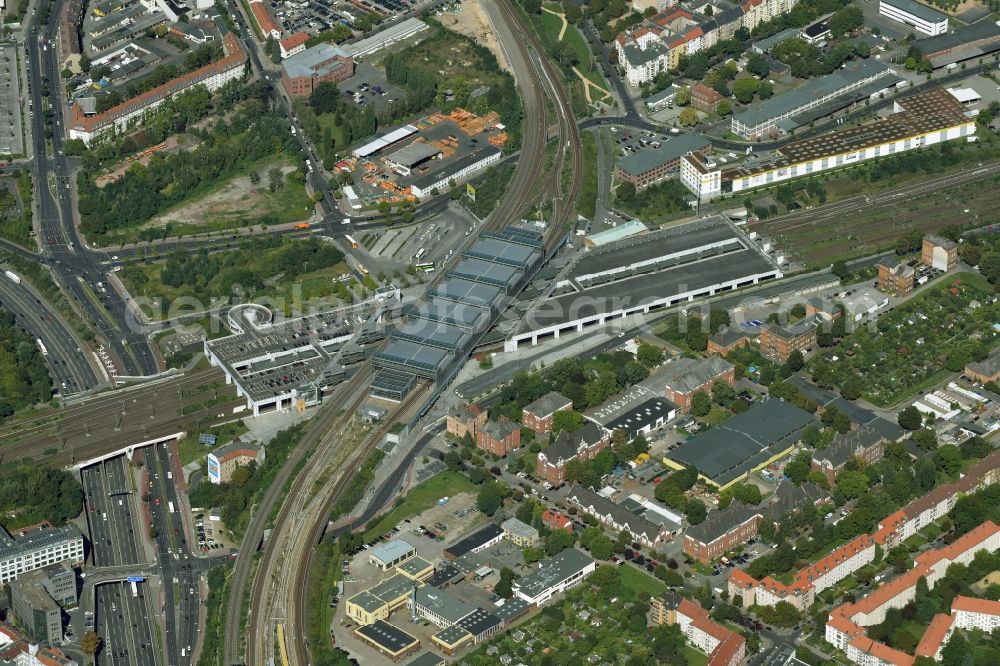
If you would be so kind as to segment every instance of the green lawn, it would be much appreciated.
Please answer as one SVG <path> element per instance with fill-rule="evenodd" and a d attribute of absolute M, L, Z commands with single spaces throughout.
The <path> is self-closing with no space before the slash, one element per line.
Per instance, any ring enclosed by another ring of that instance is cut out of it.
<path fill-rule="evenodd" d="M 643 595 L 647 593 L 651 596 L 655 596 L 660 594 L 666 589 L 666 585 L 661 581 L 651 576 L 635 567 L 628 564 L 624 564 L 619 567 L 621 585 L 631 590 L 638 595 Z"/>
<path fill-rule="evenodd" d="M 446 496 L 450 497 L 463 492 L 475 492 L 476 486 L 465 476 L 453 471 L 444 471 L 417 485 L 406 494 L 403 502 L 381 518 L 367 529 L 364 536 L 366 542 L 389 531 L 393 527 L 404 519 L 411 517 L 431 507 L 440 499 Z"/>
<path fill-rule="evenodd" d="M 684 652 L 689 666 L 706 666 L 708 661 L 708 656 L 700 652 L 689 645 L 685 645 Z"/>

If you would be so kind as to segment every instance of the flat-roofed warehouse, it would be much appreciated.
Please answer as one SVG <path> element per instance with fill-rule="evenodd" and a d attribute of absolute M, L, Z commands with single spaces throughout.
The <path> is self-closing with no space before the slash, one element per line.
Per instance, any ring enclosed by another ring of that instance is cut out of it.
<path fill-rule="evenodd" d="M 957 28 L 955 30 L 917 41 L 916 46 L 920 49 L 924 59 L 931 62 L 935 69 L 989 55 L 1000 50 L 1000 26 L 989 17 L 977 22 Z"/>
<path fill-rule="evenodd" d="M 723 489 L 789 453 L 790 449 L 800 440 L 802 431 L 815 420 L 811 414 L 783 400 L 770 399 L 734 416 L 722 424 L 694 437 L 665 454 L 664 462 L 675 469 L 691 466 L 697 468 L 702 478 L 713 485 Z"/>
<path fill-rule="evenodd" d="M 535 344 L 549 337 L 558 338 L 561 333 L 579 332 L 592 325 L 601 325 L 636 314 L 642 314 L 782 276 L 781 268 L 765 254 L 724 216 L 714 216 L 705 219 L 616 242 L 583 254 L 566 278 L 556 284 L 557 293 L 531 307 L 518 328 L 505 339 L 505 351 L 514 351 L 523 343 Z"/>
<path fill-rule="evenodd" d="M 354 631 L 355 635 L 387 657 L 394 661 L 414 653 L 419 649 L 420 644 L 417 638 L 397 627 L 382 620 L 378 620 L 373 623 L 359 627 Z"/>
<path fill-rule="evenodd" d="M 530 228 L 510 227 L 500 231 L 484 232 L 462 256 L 456 268 L 446 273 L 442 280 L 426 292 L 426 300 L 413 309 L 391 335 L 389 346 L 372 356 L 376 373 L 371 386 L 371 395 L 384 399 L 400 401 L 419 380 L 446 384 L 465 357 L 541 264 L 543 256 L 543 241 L 541 233 Z"/>
<path fill-rule="evenodd" d="M 386 162 L 398 173 L 404 176 L 408 176 L 417 167 L 431 160 L 436 159 L 442 156 L 442 149 L 430 143 L 418 140 L 404 146 L 385 157 Z"/>

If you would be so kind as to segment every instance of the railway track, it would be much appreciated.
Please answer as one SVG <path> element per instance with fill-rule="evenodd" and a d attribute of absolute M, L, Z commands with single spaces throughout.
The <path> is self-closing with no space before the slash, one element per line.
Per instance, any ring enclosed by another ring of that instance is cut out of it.
<path fill-rule="evenodd" d="M 396 419 L 388 417 L 377 430 L 369 434 L 364 445 L 344 465 L 324 496 L 318 496 L 319 504 L 315 514 L 316 518 L 308 527 L 304 538 L 300 537 L 295 543 L 297 554 L 291 561 L 293 577 L 288 581 L 286 607 L 289 617 L 286 625 L 286 641 L 292 644 L 288 647 L 292 664 L 310 664 L 305 627 L 308 611 L 307 607 L 309 574 L 315 549 L 325 529 L 334 504 L 352 480 L 351 470 L 358 468 L 374 450 Z M 430 386 L 426 386 L 421 390 L 413 390 L 395 412 L 394 416 L 405 415 L 413 407 L 420 404 L 430 390 Z M 287 632 L 288 625 L 294 629 L 291 633 Z"/>
<path fill-rule="evenodd" d="M 257 546 L 262 540 L 265 527 L 273 507 L 280 498 L 293 472 L 305 458 L 337 423 L 344 412 L 338 409 L 343 396 L 349 396 L 362 388 L 368 379 L 370 365 L 366 362 L 358 372 L 345 383 L 340 385 L 337 390 L 320 409 L 305 434 L 284 464 L 258 504 L 245 533 L 235 562 L 226 614 L 224 650 L 224 663 L 228 665 L 239 661 L 242 630 L 247 626 L 242 611 L 242 602 L 246 592 L 251 566 L 256 556 Z M 250 614 L 254 612 L 253 596 L 251 598 Z M 257 575 L 252 582 L 256 588 Z M 252 644 L 252 635 L 247 645 Z M 248 659 L 246 663 L 251 664 L 255 663 Z"/>
<path fill-rule="evenodd" d="M 963 185 L 1000 174 L 1000 162 L 997 162 L 922 181 L 919 183 L 873 195 L 859 195 L 814 209 L 765 221 L 758 225 L 763 232 L 770 235 L 778 235 L 787 233 L 799 228 L 835 222 L 850 214 L 866 209 L 876 209 L 882 207 L 902 204 L 914 197 L 925 195 L 934 191 Z"/>
<path fill-rule="evenodd" d="M 367 396 L 363 390 L 358 396 L 349 396 L 349 405 L 338 413 L 338 417 L 322 441 L 307 470 L 297 476 L 275 521 L 275 527 L 266 545 L 250 592 L 251 604 L 248 622 L 250 633 L 246 651 L 248 664 L 265 663 L 274 642 L 274 621 L 284 620 L 287 644 L 294 663 L 297 656 L 305 653 L 306 647 L 304 614 L 298 614 L 292 592 L 298 593 L 308 574 L 312 550 L 322 533 L 333 505 L 352 478 L 351 472 L 360 467 L 395 421 L 392 417 L 386 419 L 372 432 L 364 435 L 364 444 L 353 451 L 345 450 L 341 438 Z M 426 395 L 426 387 L 410 394 L 392 416 L 406 411 Z M 346 453 L 346 457 L 338 461 L 339 456 Z"/>

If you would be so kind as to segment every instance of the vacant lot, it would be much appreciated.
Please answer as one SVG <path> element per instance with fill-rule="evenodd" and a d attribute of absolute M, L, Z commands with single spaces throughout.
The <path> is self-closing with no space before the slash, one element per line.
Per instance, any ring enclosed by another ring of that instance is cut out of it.
<path fill-rule="evenodd" d="M 198 198 L 185 203 L 158 216 L 146 223 L 145 228 L 159 228 L 169 225 L 174 235 L 248 226 L 256 224 L 276 224 L 300 221 L 308 219 L 313 209 L 313 203 L 307 195 L 303 184 L 291 176 L 297 169 L 289 160 L 265 162 L 246 172 L 221 183 L 216 189 Z M 274 192 L 270 191 L 269 172 L 273 168 L 279 168 L 284 176 L 282 186 Z M 254 184 L 251 178 L 251 173 L 256 173 L 260 180 Z"/>
<path fill-rule="evenodd" d="M 434 506 L 439 499 L 446 497 L 452 497 L 464 492 L 473 492 L 476 488 L 467 477 L 456 472 L 444 471 L 413 487 L 406 495 L 402 503 L 369 527 L 365 533 L 365 540 L 369 541 L 386 532 L 403 520 L 423 512 Z"/>

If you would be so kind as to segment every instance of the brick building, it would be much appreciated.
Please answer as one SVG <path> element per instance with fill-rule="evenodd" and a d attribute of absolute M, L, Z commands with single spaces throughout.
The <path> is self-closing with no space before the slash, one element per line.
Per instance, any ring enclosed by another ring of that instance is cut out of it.
<path fill-rule="evenodd" d="M 879 262 L 878 285 L 880 289 L 896 296 L 903 296 L 913 291 L 915 284 L 915 272 L 913 268 L 904 263 L 893 264 L 888 258 Z"/>
<path fill-rule="evenodd" d="M 236 469 L 255 462 L 259 465 L 265 461 L 265 448 L 258 444 L 245 442 L 237 439 L 232 442 L 220 447 L 208 454 L 207 459 L 207 467 L 209 480 L 215 484 L 228 483 Z"/>
<path fill-rule="evenodd" d="M 719 101 L 723 99 L 722 95 L 713 89 L 701 83 L 697 83 L 691 87 L 691 106 L 706 113 L 713 113 Z"/>
<path fill-rule="evenodd" d="M 537 454 L 535 475 L 554 486 L 559 486 L 566 481 L 566 467 L 571 460 L 583 461 L 593 459 L 599 452 L 610 444 L 610 434 L 596 424 L 588 421 L 583 427 L 571 433 L 564 431 L 560 433 L 552 444 Z"/>
<path fill-rule="evenodd" d="M 564 514 L 552 508 L 548 508 L 543 513 L 541 517 L 543 524 L 550 529 L 563 529 L 571 533 L 573 532 L 573 525 L 571 520 Z"/>
<path fill-rule="evenodd" d="M 832 487 L 836 477 L 844 468 L 848 460 L 853 457 L 861 461 L 865 464 L 871 464 L 883 458 L 886 442 L 886 438 L 876 430 L 866 425 L 862 425 L 846 433 L 837 433 L 829 447 L 814 450 L 811 465 L 812 470 L 823 472 Z"/>
<path fill-rule="evenodd" d="M 523 408 L 521 418 L 522 425 L 532 429 L 537 434 L 543 434 L 551 431 L 554 414 L 559 411 L 568 411 L 573 409 L 572 400 L 554 391 L 551 391 Z"/>
<path fill-rule="evenodd" d="M 792 352 L 797 350 L 804 354 L 817 344 L 817 321 L 807 318 L 787 327 L 766 323 L 762 325 L 759 340 L 759 350 L 764 356 L 779 363 L 785 363 Z"/>
<path fill-rule="evenodd" d="M 717 354 L 724 358 L 735 349 L 745 347 L 749 344 L 750 338 L 744 331 L 737 329 L 732 329 L 725 327 L 720 330 L 708 340 L 707 351 L 708 354 Z"/>
<path fill-rule="evenodd" d="M 958 245 L 954 242 L 936 235 L 929 235 L 924 237 L 922 244 L 921 259 L 924 264 L 937 270 L 946 271 L 950 270 L 958 264 Z"/>
<path fill-rule="evenodd" d="M 282 61 L 282 85 L 289 97 L 308 97 L 318 84 L 324 82 L 340 83 L 354 75 L 354 57 L 339 47 L 329 43 L 322 43 L 297 53 Z"/>
<path fill-rule="evenodd" d="M 478 448 L 488 453 L 499 456 L 505 456 L 520 445 L 520 426 L 506 418 L 502 418 L 498 421 L 488 421 L 476 430 L 476 443 Z"/>
<path fill-rule="evenodd" d="M 970 362 L 964 369 L 964 374 L 971 379 L 978 382 L 983 383 L 1000 380 L 1000 348 L 989 354 L 983 361 Z"/>
<path fill-rule="evenodd" d="M 700 524 L 689 527 L 684 537 L 684 553 L 704 563 L 711 561 L 742 544 L 756 535 L 761 516 L 757 510 L 738 501 L 734 501 L 726 509 L 710 512 L 705 521 Z"/>
<path fill-rule="evenodd" d="M 665 386 L 665 397 L 677 405 L 683 413 L 689 411 L 693 394 L 700 390 L 710 394 L 712 384 L 718 379 L 733 385 L 735 381 L 735 367 L 720 357 L 712 356 L 705 359 L 680 358 L 668 364 L 662 374 Z"/>
<path fill-rule="evenodd" d="M 475 404 L 463 404 L 451 408 L 446 418 L 447 432 L 459 438 L 464 438 L 467 433 L 475 438 L 477 429 L 481 427 L 488 421 L 488 410 L 482 408 Z"/>

